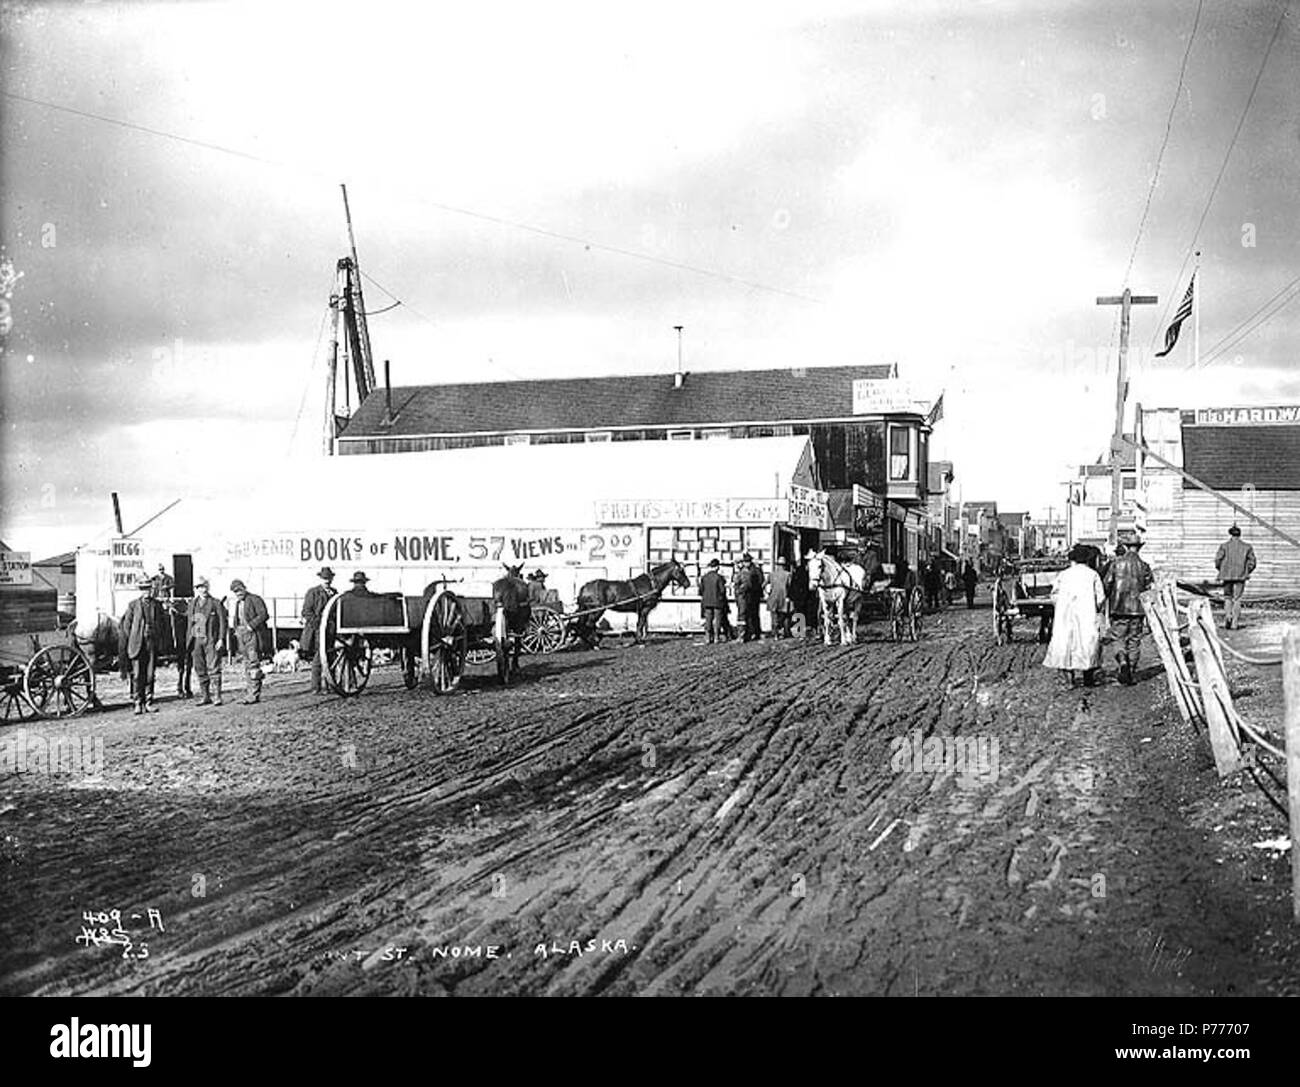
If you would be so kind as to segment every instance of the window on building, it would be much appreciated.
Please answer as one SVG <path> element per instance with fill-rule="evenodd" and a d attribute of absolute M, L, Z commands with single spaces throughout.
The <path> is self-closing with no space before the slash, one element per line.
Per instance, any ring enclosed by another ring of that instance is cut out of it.
<path fill-rule="evenodd" d="M 911 478 L 911 444 L 912 432 L 910 428 L 903 426 L 891 426 L 889 433 L 889 449 L 890 477 L 891 481 L 903 481 Z"/>
<path fill-rule="evenodd" d="M 612 432 L 608 431 L 592 431 L 586 433 L 585 438 L 586 442 L 612 442 Z"/>
<path fill-rule="evenodd" d="M 1110 522 L 1111 511 L 1109 507 L 1099 507 L 1097 510 L 1097 523 L 1099 528 L 1108 529 Z"/>
<path fill-rule="evenodd" d="M 669 440 L 674 441 L 690 441 L 694 439 L 694 430 L 675 430 L 669 431 L 668 436 Z"/>
<path fill-rule="evenodd" d="M 715 428 L 702 431 L 702 438 L 707 440 L 730 439 L 731 435 L 730 429 L 726 428 Z"/>
<path fill-rule="evenodd" d="M 504 445 L 509 446 L 526 446 L 531 444 L 531 436 L 524 434 L 523 435 L 516 434 L 512 435 L 506 435 L 504 438 Z"/>

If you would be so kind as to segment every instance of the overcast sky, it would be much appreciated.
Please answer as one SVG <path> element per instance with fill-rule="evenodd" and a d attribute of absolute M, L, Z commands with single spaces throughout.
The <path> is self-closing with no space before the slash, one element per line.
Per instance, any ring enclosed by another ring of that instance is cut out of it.
<path fill-rule="evenodd" d="M 1150 360 L 1188 276 L 1177 277 L 1195 239 L 1203 252 L 1202 355 L 1300 275 L 1300 36 L 1295 9 L 1285 18 L 1203 227 L 1195 231 L 1282 11 L 1281 0 L 1204 2 L 1177 103 L 1173 97 L 1198 4 L 1179 2 L 491 4 L 5 4 L 2 245 L 18 273 L 2 367 L 3 456 L 0 537 L 39 556 L 79 545 L 111 524 L 110 491 L 121 491 L 128 529 L 175 498 L 293 485 L 284 457 L 319 446 L 324 366 L 319 342 L 336 260 L 347 250 L 338 182 L 348 182 L 363 269 L 405 304 L 370 321 L 376 359 L 392 359 L 395 383 L 665 371 L 676 363 L 675 323 L 684 325 L 688 370 L 890 362 L 946 401 L 933 452 L 953 458 L 964 496 L 1041 514 L 1060 501 L 1069 467 L 1105 451 L 1113 410 L 1117 312 L 1094 298 L 1121 291 L 1172 107 L 1168 143 L 1127 284 L 1161 303 L 1134 310 L 1132 402 L 1182 407 L 1300 402 L 1296 354 L 1300 303 L 1285 307 L 1212 365 L 1190 371 L 1190 333 L 1167 360 Z M 369 309 L 392 301 L 367 283 Z"/>

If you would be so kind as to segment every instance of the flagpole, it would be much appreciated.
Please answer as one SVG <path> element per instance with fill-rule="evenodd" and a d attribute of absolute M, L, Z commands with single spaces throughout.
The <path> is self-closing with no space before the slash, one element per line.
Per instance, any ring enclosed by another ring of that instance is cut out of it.
<path fill-rule="evenodd" d="M 1199 345 L 1200 339 L 1200 312 L 1201 306 L 1200 299 L 1202 291 L 1199 276 L 1201 251 L 1195 251 L 1195 264 L 1193 280 L 1196 284 L 1193 295 L 1194 325 L 1194 337 L 1193 350 L 1194 358 L 1193 369 L 1199 369 L 1200 361 Z"/>

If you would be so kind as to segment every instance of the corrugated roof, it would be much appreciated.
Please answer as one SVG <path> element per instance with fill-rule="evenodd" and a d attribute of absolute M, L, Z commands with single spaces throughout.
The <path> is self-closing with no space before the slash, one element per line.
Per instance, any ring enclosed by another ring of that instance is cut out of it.
<path fill-rule="evenodd" d="M 853 380 L 887 380 L 893 373 L 892 366 L 835 366 L 753 371 L 709 371 L 688 373 L 682 388 L 674 388 L 672 374 L 640 375 L 395 387 L 392 392 L 395 421 L 383 426 L 387 400 L 383 389 L 374 390 L 349 421 L 343 439 L 625 427 L 682 426 L 851 417 Z"/>
<path fill-rule="evenodd" d="M 1238 489 L 1249 484 L 1260 490 L 1300 490 L 1300 425 L 1280 426 L 1185 426 L 1183 430 L 1184 469 L 1211 487 L 1218 489 Z"/>

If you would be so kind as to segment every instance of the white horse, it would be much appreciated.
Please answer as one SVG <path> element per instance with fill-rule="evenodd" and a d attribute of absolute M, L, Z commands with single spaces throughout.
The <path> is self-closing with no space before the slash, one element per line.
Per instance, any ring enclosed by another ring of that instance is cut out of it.
<path fill-rule="evenodd" d="M 808 567 L 809 585 L 816 588 L 820 599 L 824 640 L 825 645 L 831 645 L 831 616 L 833 607 L 839 628 L 841 644 L 853 644 L 856 639 L 856 621 L 859 601 L 866 588 L 867 573 L 864 567 L 856 563 L 840 563 L 825 552 L 813 550 L 808 553 Z"/>

